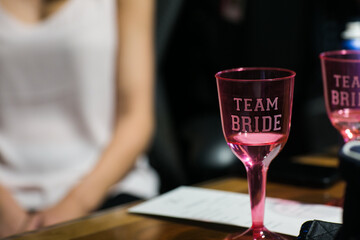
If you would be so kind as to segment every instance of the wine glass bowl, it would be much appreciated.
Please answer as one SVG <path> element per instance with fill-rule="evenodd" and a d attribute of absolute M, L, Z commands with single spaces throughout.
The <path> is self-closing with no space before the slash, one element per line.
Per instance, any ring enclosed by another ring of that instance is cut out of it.
<path fill-rule="evenodd" d="M 320 58 L 324 91 L 325 103 L 328 116 L 332 124 L 341 134 L 345 142 L 353 140 L 360 140 L 360 58 L 360 51 L 356 50 L 338 50 L 336 51 L 328 51 L 320 54 Z"/>
<path fill-rule="evenodd" d="M 274 68 L 238 68 L 219 72 L 215 75 L 217 82 L 218 93 L 222 126 L 225 139 L 232 152 L 242 161 L 246 169 L 248 182 L 251 207 L 252 221 L 252 227 L 243 233 L 229 235 L 225 240 L 244 239 L 284 239 L 283 237 L 266 229 L 263 222 L 264 218 L 264 208 L 267 170 L 271 162 L 283 148 L 288 138 L 290 130 L 293 95 L 295 72 L 286 69 Z"/>

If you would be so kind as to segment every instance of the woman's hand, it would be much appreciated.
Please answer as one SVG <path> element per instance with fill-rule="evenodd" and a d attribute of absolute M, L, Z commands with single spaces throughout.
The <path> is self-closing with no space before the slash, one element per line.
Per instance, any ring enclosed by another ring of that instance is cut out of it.
<path fill-rule="evenodd" d="M 5 203 L 4 205 L 0 207 L 1 208 L 0 213 L 0 238 L 22 232 L 23 226 L 25 222 L 26 222 L 28 217 L 27 213 L 23 210 L 17 207 L 11 206 L 13 204 L 6 204 L 10 206 L 5 206 Z"/>
<path fill-rule="evenodd" d="M 82 217 L 88 214 L 88 212 L 80 202 L 76 199 L 69 195 L 59 203 L 56 205 L 37 214 L 39 214 L 40 215 L 41 221 L 42 226 L 48 226 L 75 219 Z"/>
<path fill-rule="evenodd" d="M 0 185 L 0 238 L 8 236 L 30 230 L 33 230 L 37 228 L 39 223 L 37 218 L 33 218 L 18 204 L 9 191 Z"/>

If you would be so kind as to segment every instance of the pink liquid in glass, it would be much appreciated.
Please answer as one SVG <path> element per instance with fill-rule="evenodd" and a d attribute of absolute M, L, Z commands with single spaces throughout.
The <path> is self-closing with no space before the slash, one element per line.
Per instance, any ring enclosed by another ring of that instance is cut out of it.
<path fill-rule="evenodd" d="M 268 167 L 272 160 L 282 148 L 285 144 L 287 139 L 286 135 L 275 133 L 239 133 L 232 136 L 228 138 L 228 144 L 236 156 L 243 162 L 245 166 L 249 165 L 262 164 Z"/>
<path fill-rule="evenodd" d="M 340 132 L 343 137 L 345 141 L 345 142 L 356 139 L 360 139 L 360 109 L 350 109 L 346 108 L 331 112 L 329 116 L 330 119 L 335 128 Z"/>

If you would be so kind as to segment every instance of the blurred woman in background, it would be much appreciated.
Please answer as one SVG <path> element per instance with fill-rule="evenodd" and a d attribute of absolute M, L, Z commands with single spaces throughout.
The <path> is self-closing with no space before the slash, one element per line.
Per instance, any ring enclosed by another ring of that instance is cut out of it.
<path fill-rule="evenodd" d="M 151 138 L 153 127 L 154 103 L 153 19 L 154 5 L 152 0 L 0 0 L 0 237 L 38 228 L 81 217 L 101 207 L 110 197 L 115 204 L 138 198 L 148 198 L 157 194 L 158 178 L 143 154 Z"/>

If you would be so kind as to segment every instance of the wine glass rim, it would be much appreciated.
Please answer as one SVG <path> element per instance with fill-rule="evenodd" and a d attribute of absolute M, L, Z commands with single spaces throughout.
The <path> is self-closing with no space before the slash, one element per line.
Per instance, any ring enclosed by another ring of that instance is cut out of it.
<path fill-rule="evenodd" d="M 241 68 L 236 68 L 224 70 L 220 71 L 215 74 L 215 76 L 217 79 L 233 81 L 276 81 L 289 79 L 294 78 L 296 74 L 294 71 L 287 69 L 283 68 L 271 67 L 239 67 Z M 233 72 L 237 72 L 254 71 L 255 70 L 272 71 L 285 72 L 286 72 L 290 75 L 282 77 L 264 78 L 256 78 L 252 79 L 250 78 L 236 78 L 222 77 L 221 75 L 225 73 Z"/>
<path fill-rule="evenodd" d="M 339 58 L 339 57 L 348 55 L 355 54 L 360 56 L 360 50 L 353 50 L 341 49 L 343 50 L 338 50 L 326 51 L 319 54 L 319 58 L 322 60 L 332 61 L 341 62 L 347 62 L 360 63 L 360 59 L 351 59 Z"/>

